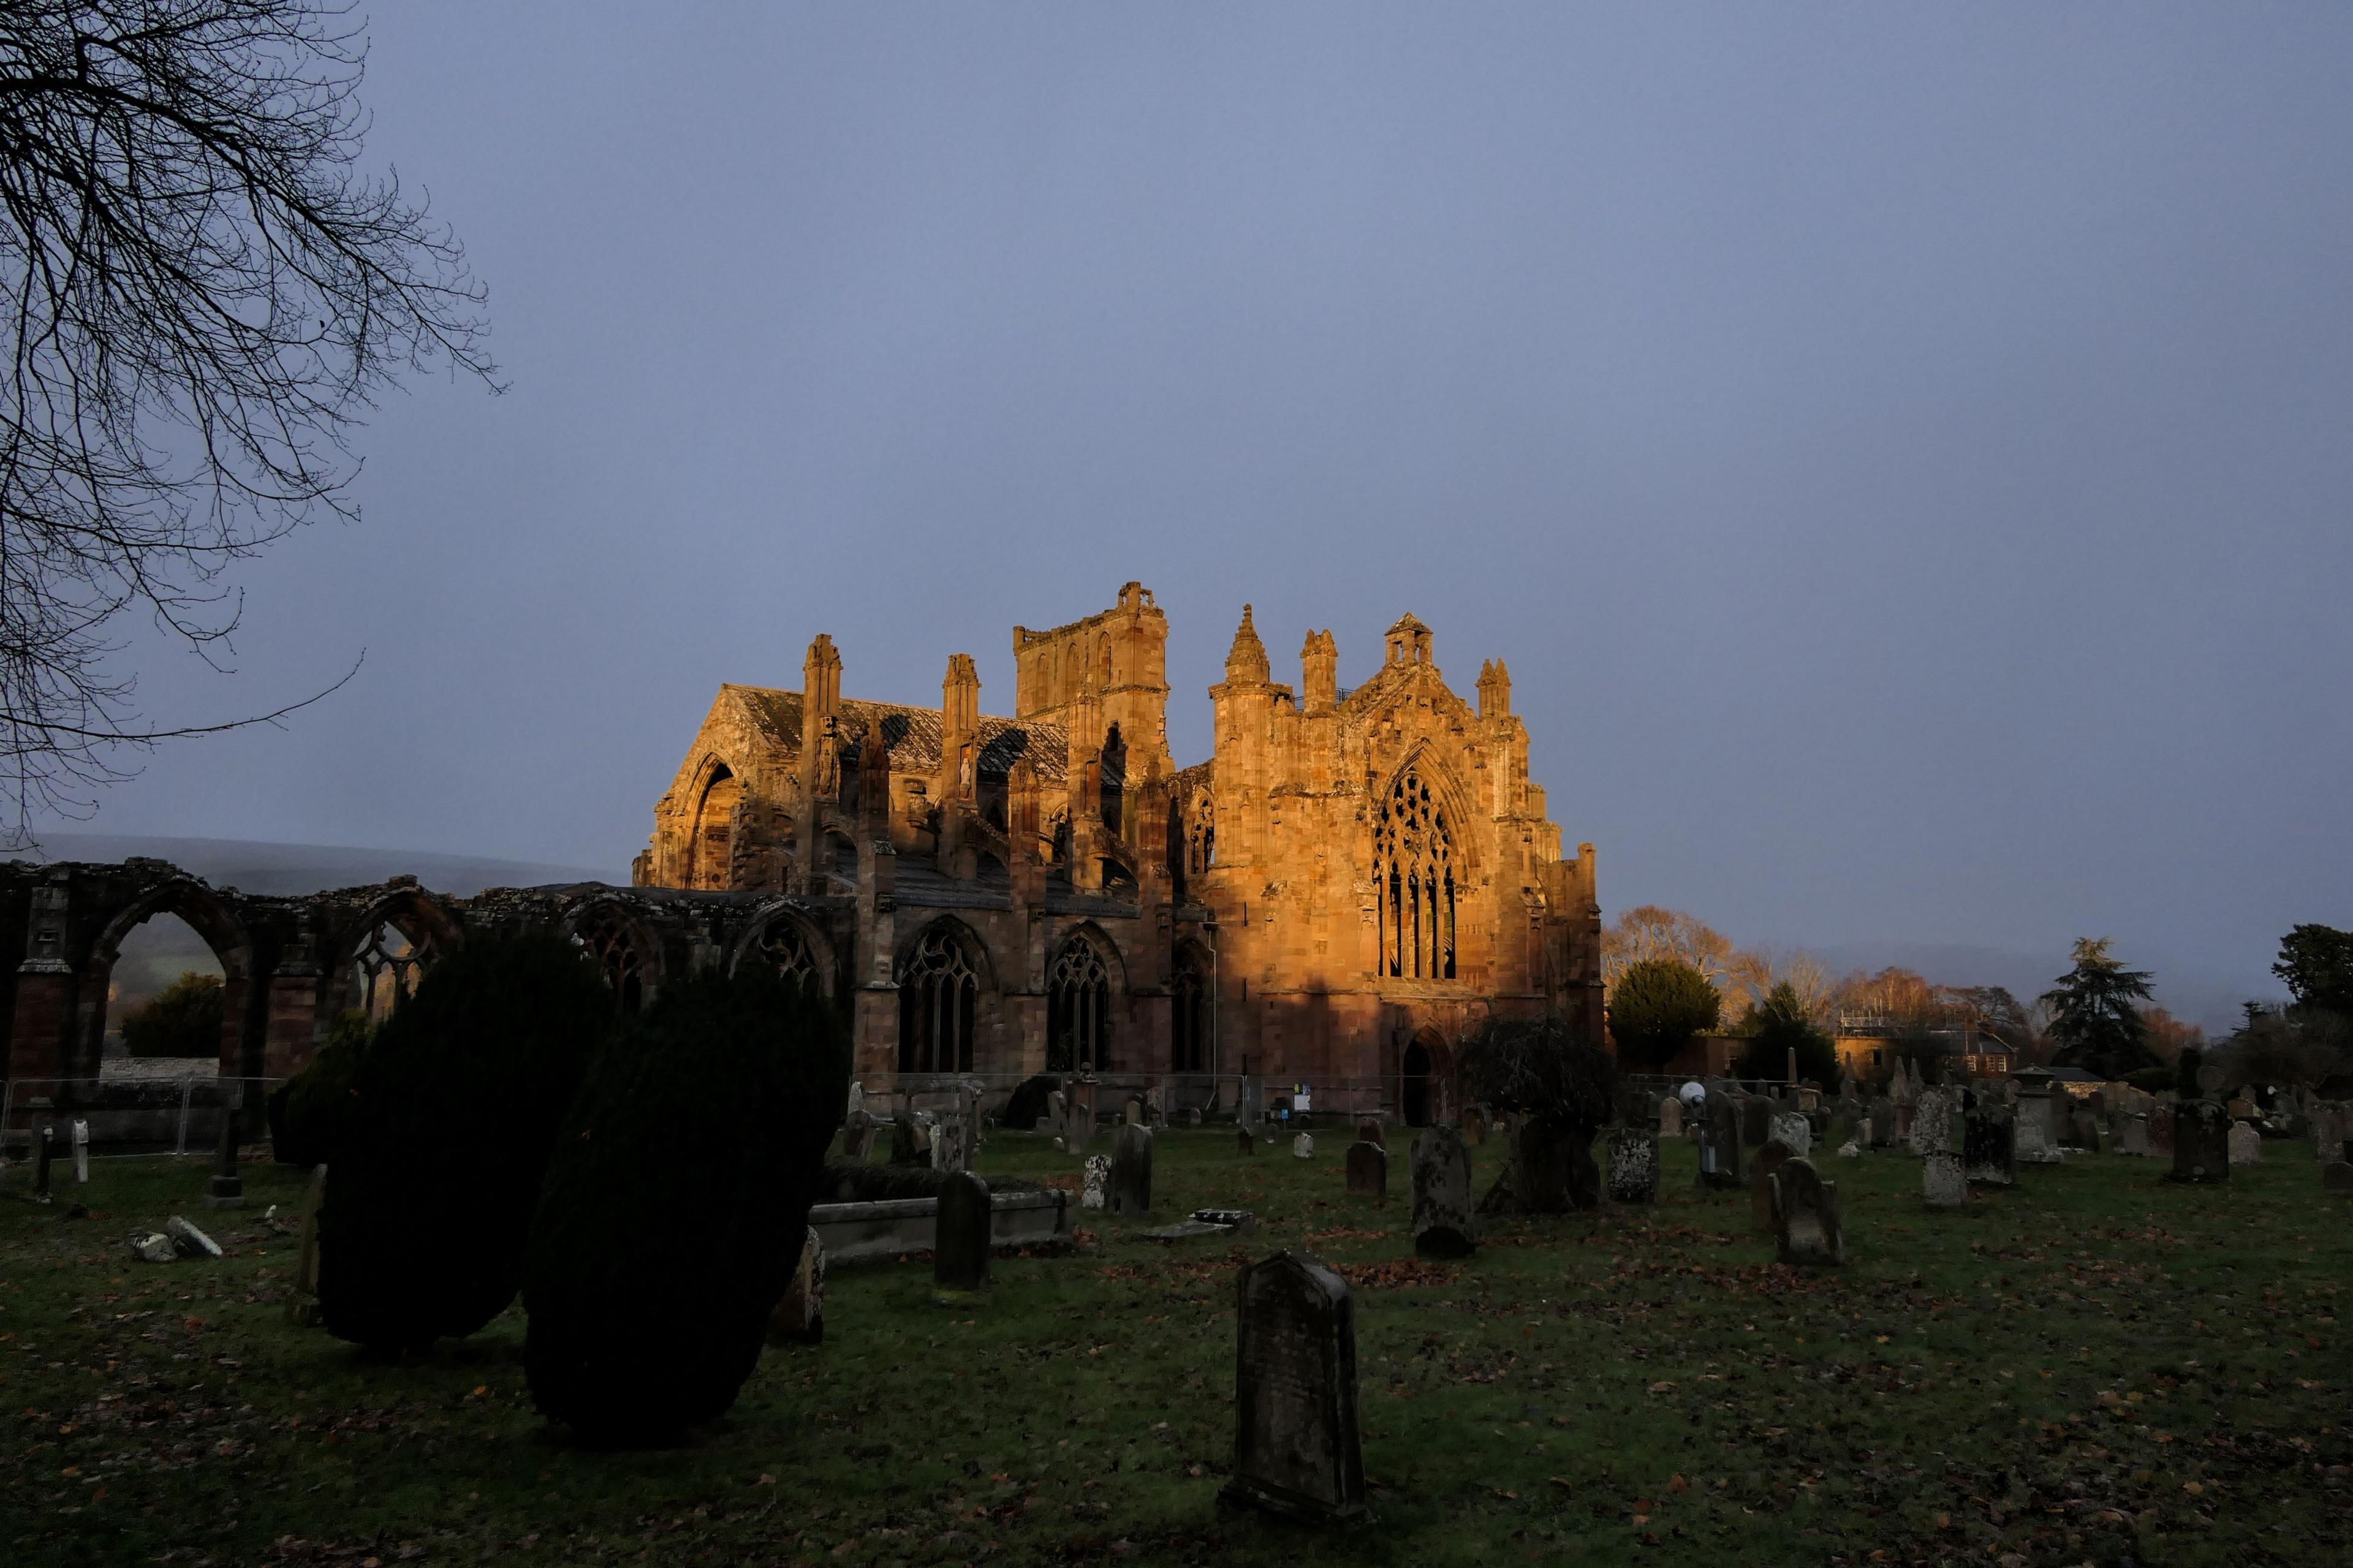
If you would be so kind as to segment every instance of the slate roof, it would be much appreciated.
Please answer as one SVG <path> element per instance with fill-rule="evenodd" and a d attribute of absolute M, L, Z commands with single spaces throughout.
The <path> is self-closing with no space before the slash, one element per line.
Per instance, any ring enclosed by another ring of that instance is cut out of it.
<path fill-rule="evenodd" d="M 860 735 L 870 722 L 879 721 L 895 771 L 925 773 L 936 771 L 941 762 L 942 714 L 935 709 L 844 699 L 840 704 L 843 731 L 851 738 Z M 983 715 L 978 719 L 979 774 L 985 777 L 1004 777 L 1021 756 L 1029 756 L 1040 784 L 1067 783 L 1068 741 L 1063 726 L 1034 721 L 1019 721 Z M 729 684 L 722 689 L 740 700 L 761 731 L 782 752 L 797 755 L 802 739 L 803 692 Z"/>

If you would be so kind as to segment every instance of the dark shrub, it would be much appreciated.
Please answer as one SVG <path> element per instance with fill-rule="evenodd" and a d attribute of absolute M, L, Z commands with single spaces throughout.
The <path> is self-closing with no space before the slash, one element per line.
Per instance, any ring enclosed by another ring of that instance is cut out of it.
<path fill-rule="evenodd" d="M 187 971 L 121 1022 L 120 1035 L 127 1054 L 139 1058 L 214 1058 L 220 1055 L 225 985 L 222 977 Z"/>
<path fill-rule="evenodd" d="M 308 1065 L 273 1089 L 267 1101 L 269 1124 L 276 1162 L 308 1169 L 326 1161 L 354 1100 L 359 1063 L 373 1032 L 366 1015 L 353 1011 L 342 1016 Z"/>
<path fill-rule="evenodd" d="M 2158 1093 L 2176 1088 L 2176 1072 L 2173 1067 L 2159 1066 L 2137 1069 L 2126 1075 L 2124 1081 L 2132 1088 L 2151 1094 Z"/>
<path fill-rule="evenodd" d="M 1024 1080 L 1014 1091 L 999 1119 L 999 1124 L 1009 1130 L 1032 1131 L 1050 1108 L 1050 1095 L 1058 1087 L 1059 1079 L 1050 1075 L 1037 1075 Z"/>
<path fill-rule="evenodd" d="M 532 1228 L 524 1275 L 528 1378 L 541 1411 L 596 1443 L 659 1441 L 724 1412 L 758 1360 L 768 1319 L 789 1282 L 830 1139 L 844 1117 L 850 1057 L 848 1027 L 824 1001 L 766 972 L 706 976 L 666 985 L 654 1005 L 599 1057 L 558 1138 Z"/>
<path fill-rule="evenodd" d="M 1472 1098 L 1523 1116 L 1512 1137 L 1510 1159 L 1481 1205 L 1482 1213 L 1559 1213 L 1572 1207 L 1589 1208 L 1597 1205 L 1600 1180 L 1589 1149 L 1594 1135 L 1615 1113 L 1617 1066 L 1608 1053 L 1578 1037 L 1556 1018 L 1535 1020 L 1492 1021 L 1462 1053 L 1461 1078 Z"/>
<path fill-rule="evenodd" d="M 550 932 L 478 936 L 428 970 L 417 992 L 379 1028 L 359 1058 L 346 1112 L 320 1149 L 331 1171 L 318 1223 L 321 1318 L 332 1333 L 374 1348 L 397 1351 L 476 1331 L 512 1302 L 521 1280 L 523 1247 L 556 1127 L 596 1047 L 612 1029 L 614 1000 L 593 963 L 569 941 Z"/>
<path fill-rule="evenodd" d="M 948 1173 L 927 1166 L 913 1167 L 865 1164 L 833 1158 L 825 1162 L 816 1203 L 876 1202 L 917 1198 L 937 1198 L 946 1184 Z M 989 1183 L 992 1192 L 1004 1193 L 1042 1190 L 1039 1183 L 1017 1178 L 994 1178 Z"/>

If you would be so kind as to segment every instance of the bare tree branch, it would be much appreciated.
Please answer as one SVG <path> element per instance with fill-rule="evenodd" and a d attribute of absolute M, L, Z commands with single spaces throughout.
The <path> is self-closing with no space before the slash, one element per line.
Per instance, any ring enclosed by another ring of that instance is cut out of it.
<path fill-rule="evenodd" d="M 11 816 L 0 837 L 22 845 L 37 809 L 85 816 L 97 789 L 124 777 L 121 751 L 279 720 L 343 687 L 357 668 L 306 700 L 227 722 L 156 727 L 138 716 L 134 677 L 117 672 L 119 617 L 137 612 L 216 665 L 244 607 L 224 572 L 322 512 L 353 520 L 351 434 L 401 373 L 441 366 L 497 384 L 485 345 L 484 293 L 456 239 L 404 195 L 395 174 L 371 180 L 356 167 L 367 123 L 355 98 L 365 63 L 362 25 L 341 0 L 122 0 L 89 4 L 0 2 L 0 784 Z"/>

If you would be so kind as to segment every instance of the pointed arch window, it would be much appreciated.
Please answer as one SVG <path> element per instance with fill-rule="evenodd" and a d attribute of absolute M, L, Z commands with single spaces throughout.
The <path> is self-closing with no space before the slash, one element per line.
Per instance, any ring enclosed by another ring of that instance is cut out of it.
<path fill-rule="evenodd" d="M 942 924 L 926 931 L 904 963 L 900 980 L 901 1015 L 898 1069 L 903 1072 L 951 1072 L 973 1070 L 975 1026 L 980 978 L 955 932 Z"/>
<path fill-rule="evenodd" d="M 1188 954 L 1181 957 L 1172 986 L 1172 1032 L 1171 1071 L 1181 1073 L 1198 1073 L 1210 1070 L 1210 1010 L 1208 984 L 1198 963 Z"/>
<path fill-rule="evenodd" d="M 1394 784 L 1379 809 L 1376 824 L 1375 867 L 1378 967 L 1383 975 L 1400 978 L 1449 979 L 1456 978 L 1456 908 L 1458 889 L 1451 826 L 1438 796 L 1410 766 Z"/>
<path fill-rule="evenodd" d="M 596 961 L 615 995 L 619 1011 L 626 1016 L 638 1013 L 644 999 L 644 956 L 638 949 L 631 921 L 618 909 L 608 905 L 594 912 L 580 927 L 575 938 Z"/>
<path fill-rule="evenodd" d="M 1048 1063 L 1050 1070 L 1099 1071 L 1110 1068 L 1110 988 L 1108 969 L 1095 945 L 1082 937 L 1072 937 L 1060 950 L 1049 973 Z"/>
<path fill-rule="evenodd" d="M 825 978 L 806 934 L 794 920 L 778 916 L 761 932 L 754 950 L 759 960 L 769 965 L 780 977 L 804 986 L 813 986 L 821 992 L 826 991 Z"/>
<path fill-rule="evenodd" d="M 424 972 L 439 957 L 429 934 L 413 940 L 399 925 L 387 921 L 368 930 L 353 955 L 353 985 L 348 1005 L 380 1023 L 414 994 Z"/>

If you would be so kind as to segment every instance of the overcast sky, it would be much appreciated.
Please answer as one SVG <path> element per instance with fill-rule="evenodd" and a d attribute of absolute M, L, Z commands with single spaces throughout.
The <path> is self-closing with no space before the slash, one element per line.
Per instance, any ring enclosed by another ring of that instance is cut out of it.
<path fill-rule="evenodd" d="M 364 524 L 314 528 L 244 573 L 250 610 L 233 682 L 177 654 L 146 658 L 150 708 L 184 722 L 275 705 L 366 658 L 351 686 L 289 727 L 179 747 L 106 798 L 99 829 L 434 849 L 602 867 L 619 879 L 719 683 L 796 685 L 810 635 L 832 633 L 849 696 L 934 703 L 948 653 L 976 657 L 987 711 L 1010 710 L 1010 627 L 1074 619 L 1141 578 L 1170 616 L 1171 735 L 1181 763 L 1207 755 L 1209 686 L 1246 600 L 1285 680 L 1309 627 L 1333 628 L 1346 685 L 1370 673 L 1385 626 L 1410 608 L 1458 691 L 1504 657 L 1565 840 L 1598 842 L 1605 909 L 1663 901 L 1753 942 L 1957 942 L 2056 957 L 2075 934 L 2113 934 L 2126 957 L 2253 993 L 2291 922 L 2353 923 L 2348 601 L 2353 552 L 2353 6 L 2167 5 L 615 5 L 376 2 L 370 153 L 428 189 L 485 277 L 509 394 L 422 381 L 364 431 Z"/>

